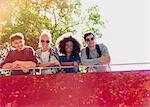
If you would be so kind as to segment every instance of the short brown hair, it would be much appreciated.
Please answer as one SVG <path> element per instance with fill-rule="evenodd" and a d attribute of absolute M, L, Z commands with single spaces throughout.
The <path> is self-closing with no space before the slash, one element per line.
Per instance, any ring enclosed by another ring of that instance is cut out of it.
<path fill-rule="evenodd" d="M 11 42 L 15 40 L 22 39 L 24 39 L 24 35 L 21 33 L 14 33 L 16 34 L 12 34 L 9 39 L 11 40 Z"/>
<path fill-rule="evenodd" d="M 92 35 L 93 35 L 94 38 L 95 36 L 93 33 L 89 32 L 83 35 L 85 36 L 83 37 L 84 39 L 85 40 L 87 36 Z"/>

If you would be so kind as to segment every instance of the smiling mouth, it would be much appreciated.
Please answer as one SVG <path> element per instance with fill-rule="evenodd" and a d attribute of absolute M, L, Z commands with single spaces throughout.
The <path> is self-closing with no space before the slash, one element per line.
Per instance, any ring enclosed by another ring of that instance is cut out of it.
<path fill-rule="evenodd" d="M 71 49 L 69 48 L 65 49 L 68 51 L 71 51 Z"/>
<path fill-rule="evenodd" d="M 22 49 L 23 47 L 24 46 L 19 46 L 18 49 Z"/>
<path fill-rule="evenodd" d="M 21 45 L 17 47 L 21 48 L 24 46 Z"/>

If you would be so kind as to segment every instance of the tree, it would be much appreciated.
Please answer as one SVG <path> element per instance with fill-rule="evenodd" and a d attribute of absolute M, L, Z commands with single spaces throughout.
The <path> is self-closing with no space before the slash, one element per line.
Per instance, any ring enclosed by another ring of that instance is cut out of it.
<path fill-rule="evenodd" d="M 1 43 L 3 43 L 7 42 L 10 35 L 14 33 L 19 32 L 23 33 L 25 35 L 26 43 L 26 44 L 31 46 L 35 49 L 37 49 L 38 45 L 38 38 L 43 29 L 49 29 L 51 32 L 54 44 L 58 37 L 67 32 L 78 32 L 79 28 L 83 34 L 84 33 L 88 31 L 92 31 L 96 34 L 100 35 L 100 30 L 99 28 L 104 25 L 104 23 L 101 18 L 100 15 L 98 6 L 94 6 L 89 8 L 85 11 L 84 12 L 85 14 L 82 13 L 82 4 L 80 0 L 16 0 L 10 1 L 12 0 L 6 0 L 10 2 L 9 3 L 8 7 L 10 6 L 12 10 L 13 11 L 9 12 L 9 17 L 6 18 L 5 22 L 6 22 L 1 29 L 0 38 Z"/>

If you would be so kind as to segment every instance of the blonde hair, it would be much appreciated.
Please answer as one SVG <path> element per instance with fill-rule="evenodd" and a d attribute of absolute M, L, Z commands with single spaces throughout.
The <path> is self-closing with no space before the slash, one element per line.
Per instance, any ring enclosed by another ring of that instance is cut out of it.
<path fill-rule="evenodd" d="M 49 42 L 49 47 L 51 47 L 52 42 L 51 33 L 50 35 L 50 30 L 45 29 L 43 30 L 42 31 L 42 32 L 39 38 L 39 47 L 41 47 L 41 40 L 42 36 L 47 36 L 49 38 L 50 44 Z"/>

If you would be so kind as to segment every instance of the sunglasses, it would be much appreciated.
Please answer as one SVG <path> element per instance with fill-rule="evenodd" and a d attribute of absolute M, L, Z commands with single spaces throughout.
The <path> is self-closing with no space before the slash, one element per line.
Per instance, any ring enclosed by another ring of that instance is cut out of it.
<path fill-rule="evenodd" d="M 42 43 L 47 42 L 45 43 L 50 43 L 50 41 L 46 40 L 47 41 L 41 40 Z"/>
<path fill-rule="evenodd" d="M 95 40 L 94 39 L 94 37 L 86 39 L 87 42 Z"/>

